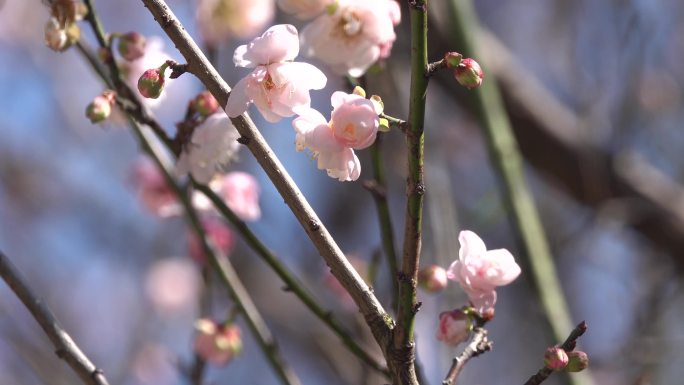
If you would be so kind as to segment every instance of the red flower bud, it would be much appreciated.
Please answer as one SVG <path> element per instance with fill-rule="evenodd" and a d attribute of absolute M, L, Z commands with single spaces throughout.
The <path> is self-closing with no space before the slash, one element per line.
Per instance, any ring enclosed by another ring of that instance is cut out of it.
<path fill-rule="evenodd" d="M 420 271 L 418 277 L 420 286 L 426 291 L 432 293 L 436 293 L 442 291 L 447 285 L 447 275 L 445 269 L 439 266 L 435 265 L 430 266 L 426 267 Z"/>
<path fill-rule="evenodd" d="M 572 351 L 567 353 L 569 361 L 567 365 L 564 370 L 567 372 L 579 372 L 587 368 L 589 363 L 587 353 L 580 351 Z"/>
<path fill-rule="evenodd" d="M 456 79 L 460 84 L 469 89 L 472 89 L 480 86 L 484 78 L 484 74 L 479 64 L 474 60 L 470 58 L 467 58 L 462 60 L 455 70 L 454 75 Z"/>
<path fill-rule="evenodd" d="M 544 355 L 544 365 L 548 368 L 557 371 L 563 370 L 568 364 L 569 359 L 567 353 L 562 348 L 555 346 L 557 347 L 551 347 L 547 349 Z"/>
<path fill-rule="evenodd" d="M 136 32 L 130 32 L 121 36 L 118 43 L 117 48 L 119 53 L 124 59 L 128 61 L 132 61 L 138 59 L 144 55 L 145 51 L 146 41 L 143 35 Z"/>
<path fill-rule="evenodd" d="M 150 69 L 145 71 L 141 76 L 138 81 L 138 89 L 141 95 L 147 98 L 156 99 L 160 96 L 162 92 L 164 87 L 165 79 L 163 72 L 165 69 L 163 65 L 161 68 Z"/>
<path fill-rule="evenodd" d="M 194 98 L 192 102 L 192 108 L 200 114 L 201 116 L 206 117 L 214 113 L 219 110 L 219 106 L 218 102 L 209 91 L 203 91 Z"/>

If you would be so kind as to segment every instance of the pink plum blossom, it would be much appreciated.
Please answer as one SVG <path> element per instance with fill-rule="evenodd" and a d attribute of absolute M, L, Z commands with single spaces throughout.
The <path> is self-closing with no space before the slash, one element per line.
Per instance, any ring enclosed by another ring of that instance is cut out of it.
<path fill-rule="evenodd" d="M 277 0 L 278 5 L 285 13 L 292 14 L 296 17 L 302 20 L 307 20 L 315 17 L 322 13 L 328 5 L 334 4 L 335 0 Z"/>
<path fill-rule="evenodd" d="M 289 117 L 295 115 L 296 111 L 310 107 L 310 99 L 309 90 L 314 89 L 322 89 L 328 80 L 321 71 L 309 63 L 292 62 L 299 53 L 299 44 L 298 33 L 295 27 L 291 25 L 275 25 L 267 30 L 262 36 L 256 38 L 246 45 L 239 46 L 235 51 L 233 61 L 237 67 L 255 68 L 249 75 L 238 82 L 233 89 L 228 100 L 226 111 L 230 117 L 236 117 L 245 112 L 251 102 L 253 103 L 268 122 L 277 122 L 283 117 Z"/>
<path fill-rule="evenodd" d="M 215 47 L 231 38 L 244 39 L 254 36 L 262 30 L 274 18 L 275 6 L 274 0 L 199 0 L 197 5 L 196 20 L 205 43 Z"/>
<path fill-rule="evenodd" d="M 145 284 L 146 293 L 155 310 L 163 314 L 169 314 L 178 312 L 189 311 L 195 305 L 200 289 L 201 281 L 199 272 L 192 262 L 186 259 L 180 258 L 167 258 L 155 262 L 150 268 L 147 274 Z"/>
<path fill-rule="evenodd" d="M 511 253 L 505 249 L 488 250 L 481 238 L 471 231 L 461 231 L 459 235 L 460 248 L 459 253 L 459 259 L 452 263 L 447 272 L 448 278 L 459 283 L 468 296 L 470 300 L 480 313 L 484 314 L 492 311 L 497 298 L 495 287 L 507 285 L 519 276 L 521 270 Z"/>
<path fill-rule="evenodd" d="M 260 189 L 256 179 L 251 175 L 244 172 L 236 171 L 214 178 L 207 186 L 222 199 L 228 207 L 232 211 L 241 219 L 245 221 L 253 221 L 259 219 L 261 215 L 259 200 Z M 193 204 L 198 210 L 209 211 L 214 210 L 213 204 L 202 192 L 196 192 L 193 196 Z"/>
<path fill-rule="evenodd" d="M 331 12 L 327 12 L 319 16 L 303 29 L 301 39 L 305 55 L 316 57 L 331 67 L 334 72 L 355 77 L 363 75 L 369 67 L 379 59 L 388 57 L 396 37 L 394 28 L 400 21 L 400 11 L 398 3 L 393 0 L 339 0 L 334 8 L 330 8 Z"/>
<path fill-rule="evenodd" d="M 183 148 L 176 165 L 177 175 L 190 174 L 198 183 L 205 184 L 209 183 L 214 176 L 221 171 L 232 161 L 237 157 L 237 152 L 240 146 L 237 140 L 240 136 L 226 115 L 219 112 L 210 116 L 194 129 L 190 142 Z"/>
<path fill-rule="evenodd" d="M 234 245 L 234 240 L 233 233 L 225 222 L 216 218 L 209 217 L 202 220 L 202 225 L 208 238 L 215 247 L 227 257 L 232 250 Z M 200 240 L 195 231 L 190 230 L 188 234 L 188 252 L 191 258 L 202 265 L 206 263 L 207 259 Z"/>
<path fill-rule="evenodd" d="M 152 162 L 152 160 L 146 157 L 140 157 L 133 165 L 131 173 L 131 182 L 133 186 L 138 192 L 138 196 L 143 205 L 152 213 L 162 218 L 167 217 L 180 215 L 182 211 L 182 207 L 179 202 L 176 195 L 167 182 L 158 166 Z"/>
<path fill-rule="evenodd" d="M 308 147 L 318 162 L 318 168 L 326 170 L 329 176 L 342 181 L 355 181 L 360 175 L 360 163 L 353 150 L 366 148 L 375 141 L 379 124 L 379 119 L 378 115 L 381 111 L 379 105 L 358 95 L 345 93 L 339 91 L 332 94 L 331 103 L 334 109 L 329 123 L 318 111 L 311 109 L 304 111 L 292 123 L 296 133 L 296 144 L 298 152 Z"/>
<path fill-rule="evenodd" d="M 465 341 L 468 337 L 472 326 L 467 315 L 462 312 L 459 308 L 455 310 L 441 313 L 439 317 L 439 326 L 436 334 L 436 338 L 448 345 L 455 346 Z"/>
<path fill-rule="evenodd" d="M 212 364 L 219 366 L 227 365 L 242 349 L 242 343 L 240 330 L 237 325 L 231 324 L 226 325 L 218 324 L 214 321 L 209 319 L 204 318 L 196 321 L 195 324 L 196 335 L 194 343 L 194 350 L 201 358 Z"/>

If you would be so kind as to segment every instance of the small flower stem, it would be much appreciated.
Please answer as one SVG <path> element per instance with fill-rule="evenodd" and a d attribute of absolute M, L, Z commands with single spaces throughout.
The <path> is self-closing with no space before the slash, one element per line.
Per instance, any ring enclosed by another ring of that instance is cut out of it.
<path fill-rule="evenodd" d="M 428 63 L 427 58 L 427 0 L 410 0 L 409 6 L 411 33 L 411 77 L 408 125 L 406 136 L 408 151 L 407 199 L 404 232 L 404 241 L 402 265 L 399 275 L 399 295 L 397 323 L 394 333 L 394 348 L 401 359 L 390 363 L 394 385 L 416 384 L 414 327 L 415 317 L 420 305 L 417 301 L 417 287 L 419 262 L 421 253 L 423 200 L 425 192 L 424 171 L 424 129 L 425 107 L 428 79 L 425 75 Z"/>
<path fill-rule="evenodd" d="M 513 224 L 519 235 L 528 262 L 532 277 L 550 328 L 555 340 L 561 340 L 572 326 L 569 308 L 562 290 L 556 269 L 539 215 L 525 177 L 522 157 L 500 94 L 496 82 L 485 80 L 480 88 L 471 91 L 477 116 L 484 130 L 486 141 L 492 164 L 498 173 L 504 190 L 504 197 L 513 220 Z M 453 33 L 462 43 L 462 53 L 471 57 L 480 57 L 475 42 L 474 35 L 479 30 L 478 19 L 471 0 L 451 0 Z M 570 382 L 575 385 L 590 385 L 594 383 L 586 371 L 568 377 Z"/>
<path fill-rule="evenodd" d="M 576 345 L 577 340 L 586 332 L 587 328 L 586 322 L 583 321 L 575 327 L 560 347 L 567 352 L 573 351 Z M 544 366 L 523 385 L 539 385 L 549 377 L 554 371 L 548 367 Z"/>
<path fill-rule="evenodd" d="M 51 341 L 59 358 L 65 361 L 80 378 L 83 383 L 89 385 L 105 385 L 109 384 L 102 371 L 94 365 L 75 343 L 71 337 L 63 328 L 52 312 L 42 299 L 38 298 L 26 282 L 19 271 L 4 253 L 0 250 L 0 276 L 29 311 Z"/>
<path fill-rule="evenodd" d="M 445 378 L 442 382 L 442 385 L 453 385 L 455 380 L 462 370 L 465 365 L 471 358 L 476 357 L 492 349 L 492 342 L 488 341 L 487 336 L 487 332 L 485 328 L 481 326 L 473 328 L 473 336 L 470 343 L 466 347 L 463 352 L 456 357 L 453 358 L 452 365 Z"/>
<path fill-rule="evenodd" d="M 301 385 L 300 381 L 283 359 L 276 343 L 271 333 L 231 264 L 225 256 L 219 257 L 218 251 L 208 242 L 206 234 L 198 216 L 188 197 L 172 176 L 168 166 L 164 163 L 145 132 L 133 120 L 129 119 L 132 127 L 144 151 L 150 155 L 163 173 L 167 182 L 177 195 L 186 212 L 190 225 L 197 235 L 213 269 L 217 272 L 220 279 L 228 291 L 230 296 L 245 318 L 247 324 L 257 342 L 280 381 L 286 385 Z"/>
<path fill-rule="evenodd" d="M 437 72 L 443 69 L 447 68 L 447 62 L 445 59 L 441 59 L 441 60 L 434 62 L 428 64 L 426 72 L 426 76 L 429 77 L 433 75 Z"/>
<path fill-rule="evenodd" d="M 382 113 L 378 116 L 381 118 L 387 119 L 387 120 L 390 124 L 395 126 L 401 130 L 402 132 L 406 132 L 408 128 L 408 125 L 406 121 L 384 114 L 386 113 Z"/>
<path fill-rule="evenodd" d="M 386 182 L 382 157 L 382 142 L 384 134 L 378 133 L 375 143 L 370 147 L 370 151 L 374 180 L 365 182 L 364 186 L 370 191 L 375 203 L 380 229 L 383 250 L 387 260 L 387 264 L 390 278 L 392 282 L 392 302 L 391 307 L 396 310 L 399 297 L 398 264 L 398 260 L 394 240 L 394 235 L 387 195 L 386 186 Z"/>
<path fill-rule="evenodd" d="M 214 205 L 224 218 L 228 220 L 257 255 L 273 269 L 286 285 L 287 289 L 297 296 L 311 312 L 333 331 L 340 339 L 346 348 L 369 366 L 387 376 L 387 369 L 360 346 L 356 342 L 334 316 L 331 311 L 324 309 L 296 278 L 261 241 L 237 215 L 227 206 L 223 200 L 208 187 L 194 182 L 193 187 L 203 193 Z"/>

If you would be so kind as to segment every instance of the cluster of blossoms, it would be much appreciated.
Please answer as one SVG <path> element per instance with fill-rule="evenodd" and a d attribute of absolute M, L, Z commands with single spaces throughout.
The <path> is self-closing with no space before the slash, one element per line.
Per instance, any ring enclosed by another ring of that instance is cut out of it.
<path fill-rule="evenodd" d="M 241 352 L 242 348 L 242 342 L 240 330 L 234 323 L 220 324 L 211 319 L 203 318 L 195 321 L 195 327 L 196 335 L 194 343 L 194 349 L 197 355 L 206 361 L 214 365 L 219 366 L 225 365 Z"/>

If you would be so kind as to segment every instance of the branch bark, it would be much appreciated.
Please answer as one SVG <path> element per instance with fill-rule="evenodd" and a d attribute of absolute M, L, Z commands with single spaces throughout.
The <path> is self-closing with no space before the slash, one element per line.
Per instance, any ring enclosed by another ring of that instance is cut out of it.
<path fill-rule="evenodd" d="M 266 173 L 296 217 L 318 251 L 330 268 L 332 273 L 349 293 L 359 308 L 371 330 L 374 337 L 382 347 L 387 340 L 392 326 L 391 319 L 375 296 L 347 259 L 269 146 L 248 115 L 244 114 L 231 120 L 242 137 L 240 142 L 247 146 Z M 183 56 L 188 64 L 188 71 L 197 76 L 218 101 L 222 105 L 226 105 L 230 92 L 230 88 L 217 72 L 163 0 L 143 0 L 143 2 Z"/>
<path fill-rule="evenodd" d="M 10 288 L 26 307 L 48 337 L 56 349 L 55 353 L 60 359 L 64 360 L 81 379 L 84 384 L 91 385 L 110 385 L 101 370 L 96 367 L 80 349 L 61 325 L 47 305 L 39 298 L 35 294 L 27 284 L 18 270 L 4 253 L 0 250 L 0 275 Z"/>
<path fill-rule="evenodd" d="M 442 381 L 442 385 L 452 385 L 462 370 L 465 365 L 471 358 L 476 357 L 492 349 L 492 342 L 488 341 L 487 336 L 487 331 L 482 327 L 476 327 L 473 331 L 473 337 L 470 343 L 466 347 L 462 353 L 453 359 L 452 365 L 445 379 Z"/>

